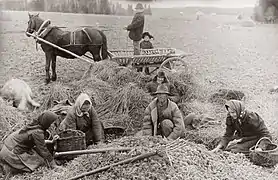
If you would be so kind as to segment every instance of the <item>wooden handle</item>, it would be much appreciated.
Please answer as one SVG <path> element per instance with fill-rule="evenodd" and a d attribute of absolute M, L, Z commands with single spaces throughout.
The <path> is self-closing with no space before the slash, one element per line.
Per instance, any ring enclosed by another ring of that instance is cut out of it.
<path fill-rule="evenodd" d="M 28 32 L 26 32 L 26 34 L 31 36 L 40 41 L 51 46 L 67 53 L 79 59 L 89 63 L 91 64 L 95 63 L 93 62 L 81 57 L 81 56 L 76 55 L 76 54 L 69 51 L 56 45 L 45 40 L 32 34 Z"/>
<path fill-rule="evenodd" d="M 79 175 L 69 179 L 71 180 L 75 180 L 83 177 L 86 176 L 94 174 L 108 169 L 112 167 L 113 166 L 114 166 L 130 163 L 135 161 L 138 160 L 144 159 L 157 154 L 157 152 L 151 152 L 143 154 L 124 160 L 116 163 L 114 163 L 100 168 L 84 173 Z"/>
<path fill-rule="evenodd" d="M 257 148 L 259 144 L 262 140 L 267 140 L 271 143 L 273 142 L 269 139 L 271 138 L 266 137 L 262 137 L 262 138 L 258 140 L 254 148 L 254 149 L 258 149 Z"/>
<path fill-rule="evenodd" d="M 123 147 L 119 148 L 109 148 L 97 149 L 81 150 L 72 151 L 60 152 L 56 152 L 54 155 L 54 157 L 57 157 L 67 155 L 77 155 L 86 154 L 101 153 L 109 151 L 130 151 L 134 148 L 126 147 Z"/>

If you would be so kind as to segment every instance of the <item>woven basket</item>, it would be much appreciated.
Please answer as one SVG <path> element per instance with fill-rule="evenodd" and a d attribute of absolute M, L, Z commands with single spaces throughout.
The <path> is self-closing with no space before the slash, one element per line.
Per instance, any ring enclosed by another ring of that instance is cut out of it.
<path fill-rule="evenodd" d="M 77 150 L 81 150 L 86 149 L 85 133 L 84 133 L 81 131 L 77 130 L 73 130 L 69 129 L 69 130 L 64 131 L 59 134 L 59 138 L 60 137 L 57 141 L 57 147 L 56 151 L 59 152 L 72 151 Z"/>
<path fill-rule="evenodd" d="M 250 153 L 249 155 L 250 159 L 254 164 L 262 166 L 269 167 L 275 166 L 278 162 L 278 147 L 277 145 L 272 143 L 272 142 L 269 138 L 265 137 L 262 137 L 256 144 L 256 145 L 250 148 Z M 269 142 L 263 150 L 258 150 L 258 146 L 262 140 L 265 140 Z"/>

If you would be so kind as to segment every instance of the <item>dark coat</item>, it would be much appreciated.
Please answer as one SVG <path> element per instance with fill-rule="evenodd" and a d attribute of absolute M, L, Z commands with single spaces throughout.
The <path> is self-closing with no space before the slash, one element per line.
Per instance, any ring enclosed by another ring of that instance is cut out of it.
<path fill-rule="evenodd" d="M 45 142 L 45 131 L 39 128 L 31 129 L 22 133 L 19 133 L 20 129 L 14 132 L 5 139 L 4 144 L 5 145 L 0 153 L 0 158 L 7 162 L 13 168 L 29 172 L 34 170 L 41 165 L 50 163 L 53 159 L 53 157 L 47 148 Z"/>
<path fill-rule="evenodd" d="M 168 101 L 168 105 L 166 109 L 162 112 L 165 119 L 168 119 L 172 121 L 174 125 L 173 132 L 166 138 L 173 139 L 177 139 L 178 137 L 182 137 L 185 130 L 183 119 L 181 112 L 178 107 L 175 103 L 169 100 Z M 157 98 L 156 98 L 149 104 L 145 111 L 145 114 L 143 122 L 143 135 L 151 135 L 153 136 L 157 135 L 158 127 L 158 123 L 157 104 Z"/>
<path fill-rule="evenodd" d="M 222 139 L 221 143 L 225 149 L 226 145 L 227 146 L 230 141 L 236 138 L 242 138 L 242 143 L 248 141 L 255 140 L 255 142 L 261 138 L 262 137 L 267 137 L 271 138 L 271 136 L 264 122 L 260 116 L 257 113 L 245 111 L 245 114 L 240 121 L 242 122 L 240 124 L 239 119 L 235 121 L 232 118 L 228 113 L 228 115 L 226 119 L 226 131 Z"/>
<path fill-rule="evenodd" d="M 85 115 L 81 116 L 82 117 L 77 116 L 75 110 L 74 106 L 70 108 L 65 119 L 61 122 L 60 127 L 59 129 L 63 131 L 64 130 L 71 129 L 76 130 L 80 130 L 85 133 L 86 133 L 86 137 L 87 145 L 90 144 L 92 144 L 88 142 L 92 140 L 95 143 L 104 140 L 103 127 L 97 117 L 97 114 L 94 108 L 92 107 L 89 111 L 89 117 Z"/>
<path fill-rule="evenodd" d="M 134 16 L 132 21 L 130 25 L 127 26 L 127 30 L 131 32 L 129 32 L 129 37 L 130 39 L 135 41 L 139 41 L 141 40 L 144 27 L 144 18 L 145 20 L 144 13 L 142 12 L 137 12 Z"/>
<path fill-rule="evenodd" d="M 144 41 L 144 40 L 140 42 L 140 48 L 143 49 L 153 49 L 154 48 L 151 42 L 149 41 Z"/>

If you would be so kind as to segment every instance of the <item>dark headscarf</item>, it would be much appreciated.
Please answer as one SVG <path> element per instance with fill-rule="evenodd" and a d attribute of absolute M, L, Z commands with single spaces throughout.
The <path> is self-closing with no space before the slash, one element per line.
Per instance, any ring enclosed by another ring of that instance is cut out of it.
<path fill-rule="evenodd" d="M 237 118 L 242 118 L 244 116 L 245 112 L 245 107 L 243 103 L 241 101 L 237 100 L 230 100 L 226 102 L 225 106 L 228 111 L 228 108 L 236 112 L 237 116 Z"/>
<path fill-rule="evenodd" d="M 54 113 L 50 111 L 46 111 L 42 113 L 38 118 L 39 119 L 35 119 L 30 123 L 28 124 L 20 130 L 19 134 L 22 133 L 27 132 L 29 130 L 35 129 L 39 128 L 37 129 L 47 130 L 53 122 L 57 120 L 58 118 L 58 116 Z"/>
<path fill-rule="evenodd" d="M 155 77 L 154 75 L 153 82 L 157 82 L 157 78 L 160 77 L 160 78 L 164 78 L 163 82 L 161 83 L 169 83 L 169 81 L 167 77 L 166 76 L 165 72 L 161 71 L 160 70 L 156 76 Z"/>

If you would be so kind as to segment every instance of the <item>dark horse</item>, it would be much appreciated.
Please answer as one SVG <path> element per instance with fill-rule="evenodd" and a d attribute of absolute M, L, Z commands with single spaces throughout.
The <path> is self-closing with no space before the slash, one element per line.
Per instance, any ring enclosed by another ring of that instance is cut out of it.
<path fill-rule="evenodd" d="M 54 26 L 50 26 L 50 21 L 45 21 L 40 18 L 39 14 L 35 15 L 30 15 L 29 13 L 29 18 L 27 32 L 32 34 L 32 33 L 36 32 L 39 37 L 49 42 L 65 49 L 75 54 L 80 56 L 85 55 L 85 53 L 89 51 L 92 54 L 94 61 L 99 61 L 108 57 L 107 44 L 107 39 L 105 35 L 102 31 L 96 29 L 90 28 L 86 28 L 80 29 L 73 31 L 64 31 L 59 28 Z M 69 59 L 74 59 L 75 57 L 67 53 L 57 49 L 43 42 L 39 42 L 42 48 L 45 53 L 46 59 L 46 63 L 45 67 L 46 73 L 46 83 L 50 83 L 50 76 L 49 72 L 50 68 L 50 63 L 52 62 L 51 66 L 52 70 L 52 81 L 56 81 L 57 77 L 56 72 L 56 57 L 58 56 L 63 57 Z M 27 34 L 28 38 L 31 36 Z"/>

